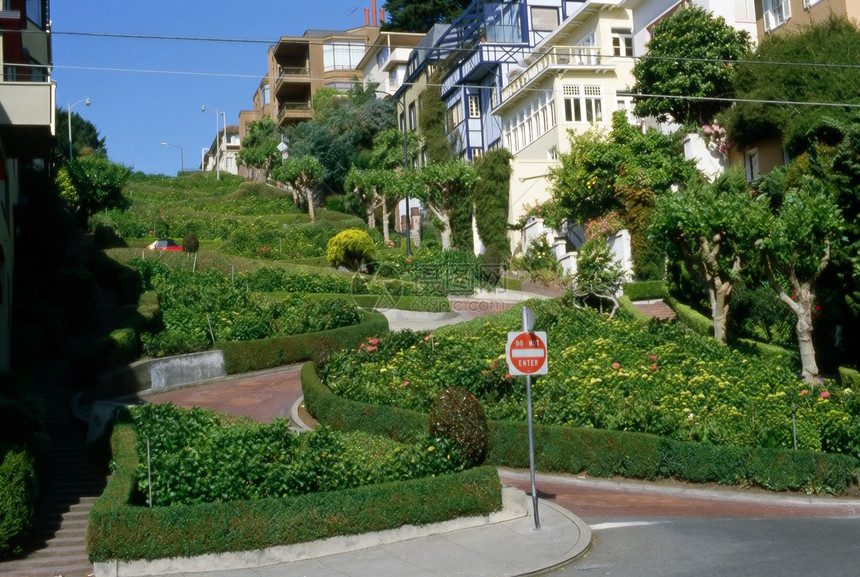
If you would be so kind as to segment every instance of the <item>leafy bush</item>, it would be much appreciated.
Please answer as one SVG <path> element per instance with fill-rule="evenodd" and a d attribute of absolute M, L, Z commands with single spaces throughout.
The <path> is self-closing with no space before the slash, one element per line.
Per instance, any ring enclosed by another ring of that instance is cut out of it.
<path fill-rule="evenodd" d="M 195 505 L 147 508 L 129 504 L 137 462 L 135 433 L 129 425 L 119 425 L 114 430 L 111 440 L 116 467 L 105 491 L 95 504 L 90 515 L 87 534 L 87 551 L 92 561 L 151 559 L 253 550 L 317 540 L 340 535 L 350 535 L 396 528 L 406 524 L 420 525 L 447 520 L 460 516 L 485 515 L 501 508 L 501 487 L 496 469 L 483 466 L 458 473 L 332 492 L 311 494 L 294 497 Z"/>
<path fill-rule="evenodd" d="M 360 229 L 348 229 L 337 234 L 328 241 L 326 252 L 326 259 L 329 265 L 333 267 L 343 266 L 352 271 L 357 271 L 373 260 L 375 245 L 369 234 Z"/>
<path fill-rule="evenodd" d="M 463 459 L 442 440 L 424 439 L 414 446 L 390 445 L 378 454 L 362 450 L 361 445 L 374 447 L 369 443 L 353 443 L 342 435 L 324 427 L 300 436 L 291 435 L 287 420 L 278 419 L 270 425 L 246 422 L 228 425 L 216 413 L 196 408 L 188 411 L 167 404 L 134 406 L 131 414 L 138 432 L 139 462 L 135 483 L 140 497 L 148 499 L 151 492 L 153 506 L 219 502 L 291 496 L 352 488 L 363 485 L 442 474 L 463 469 Z M 150 456 L 150 471 L 145 465 L 147 450 Z"/>
<path fill-rule="evenodd" d="M 199 248 L 199 240 L 196 235 L 192 232 L 188 232 L 183 238 L 182 244 L 182 248 L 184 252 L 190 253 L 194 253 L 198 252 Z"/>
<path fill-rule="evenodd" d="M 624 286 L 624 295 L 633 301 L 659 299 L 663 299 L 665 295 L 666 290 L 664 281 L 640 281 L 628 283 Z"/>
<path fill-rule="evenodd" d="M 486 414 L 478 399 L 468 391 L 459 387 L 451 387 L 439 393 L 430 408 L 429 415 L 429 429 L 431 436 L 449 439 L 470 463 L 477 465 L 483 462 L 488 449 L 488 430 Z"/>
<path fill-rule="evenodd" d="M 20 551 L 20 539 L 26 536 L 33 526 L 35 517 L 35 505 L 37 490 L 37 478 L 34 460 L 30 453 L 21 447 L 0 446 L 0 485 L 3 489 L 0 493 L 0 558 Z"/>
<path fill-rule="evenodd" d="M 856 392 L 860 392 L 860 371 L 849 367 L 841 366 L 838 370 L 841 383 L 843 387 L 852 389 Z"/>

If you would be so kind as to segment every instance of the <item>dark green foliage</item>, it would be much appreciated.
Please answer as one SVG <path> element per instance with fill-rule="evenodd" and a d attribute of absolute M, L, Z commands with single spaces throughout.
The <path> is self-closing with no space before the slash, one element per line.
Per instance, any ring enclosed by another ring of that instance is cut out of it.
<path fill-rule="evenodd" d="M 453 140 L 454 136 L 448 134 L 446 129 L 447 121 L 447 111 L 445 101 L 441 99 L 441 82 L 442 76 L 440 70 L 435 70 L 431 76 L 427 88 L 420 93 L 419 100 L 419 106 L 420 112 L 418 120 L 418 127 L 423 140 L 423 149 L 427 157 L 428 162 L 444 162 L 453 158 L 455 149 Z"/>
<path fill-rule="evenodd" d="M 430 436 L 449 439 L 459 450 L 470 464 L 477 465 L 483 463 L 488 449 L 488 429 L 486 413 L 479 400 L 469 391 L 460 387 L 451 387 L 440 392 L 430 407 L 428 420 Z"/>
<path fill-rule="evenodd" d="M 82 153 L 89 154 L 94 153 L 107 154 L 105 143 L 105 137 L 100 137 L 99 132 L 91 122 L 81 117 L 76 110 L 71 110 L 72 155 L 78 158 Z M 70 111 L 57 108 L 56 113 L 56 124 L 51 151 L 52 159 L 56 165 L 60 165 L 69 160 L 69 144 L 68 139 L 69 129 L 68 124 Z M 78 106 L 77 110 L 82 110 Z"/>
<path fill-rule="evenodd" d="M 241 149 L 238 154 L 239 163 L 260 171 L 264 177 L 268 175 L 274 162 L 281 156 L 276 146 L 282 141 L 282 134 L 277 124 L 269 116 L 264 116 L 261 120 L 250 122 L 247 128 L 247 133 L 241 141 Z"/>
<path fill-rule="evenodd" d="M 435 0 L 431 2 L 416 2 L 408 0 L 388 0 L 384 6 L 386 13 L 387 21 L 384 29 L 407 32 L 427 32 L 435 23 L 451 22 L 458 16 L 471 4 L 472 0 Z"/>
<path fill-rule="evenodd" d="M 35 506 L 37 491 L 37 480 L 35 462 L 30 452 L 23 448 L 0 443 L 0 485 L 3 489 L 0 493 L 0 559 L 20 551 L 20 541 L 33 528 L 35 517 Z"/>
<path fill-rule="evenodd" d="M 736 64 L 736 95 L 742 99 L 793 102 L 814 102 L 856 104 L 860 101 L 856 88 L 860 83 L 860 72 L 856 67 L 855 49 L 860 41 L 860 31 L 855 23 L 845 17 L 831 14 L 828 18 L 799 28 L 764 35 L 749 62 Z M 806 151 L 810 143 L 817 141 L 833 145 L 841 141 L 848 128 L 858 121 L 857 109 L 828 106 L 799 106 L 795 104 L 781 105 L 770 103 L 738 102 L 727 114 L 727 126 L 730 139 L 742 147 L 750 146 L 764 137 L 781 134 L 783 145 L 791 157 Z"/>
<path fill-rule="evenodd" d="M 183 252 L 190 253 L 197 253 L 199 249 L 199 240 L 195 234 L 189 231 L 183 238 L 182 245 Z"/>
<path fill-rule="evenodd" d="M 646 95 L 684 96 L 689 98 L 678 99 L 655 97 L 636 98 L 636 115 L 664 117 L 669 113 L 679 124 L 700 126 L 710 122 L 717 112 L 729 106 L 725 101 L 699 100 L 695 98 L 726 98 L 732 95 L 732 67 L 725 65 L 725 61 L 739 60 L 747 54 L 751 44 L 749 34 L 734 28 L 723 19 L 698 6 L 686 6 L 660 20 L 653 26 L 645 57 L 637 60 L 633 70 L 636 80 L 632 91 Z"/>
<path fill-rule="evenodd" d="M 127 425 L 116 427 L 111 440 L 116 468 L 103 495 L 93 507 L 87 534 L 87 551 L 92 561 L 148 559 L 252 550 L 317 540 L 339 535 L 350 535 L 395 528 L 408 524 L 418 525 L 442 521 L 465 515 L 485 515 L 501 508 L 501 486 L 495 468 L 483 467 L 453 474 L 326 493 L 310 494 L 297 497 L 196 505 L 149 508 L 129 504 L 137 462 L 135 432 Z"/>
<path fill-rule="evenodd" d="M 495 254 L 509 256 L 510 248 L 507 233 L 507 223 L 511 169 L 510 162 L 512 155 L 505 148 L 488 152 L 482 160 L 476 164 L 477 181 L 472 194 L 475 218 L 479 235 L 489 252 L 492 248 Z"/>
<path fill-rule="evenodd" d="M 667 284 L 663 281 L 640 281 L 638 282 L 627 283 L 624 287 L 624 294 L 632 301 L 658 299 L 664 298 Z"/>

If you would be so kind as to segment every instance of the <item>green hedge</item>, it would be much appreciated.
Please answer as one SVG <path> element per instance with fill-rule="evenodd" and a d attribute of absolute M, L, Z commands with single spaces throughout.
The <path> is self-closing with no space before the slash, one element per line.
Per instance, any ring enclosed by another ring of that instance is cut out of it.
<path fill-rule="evenodd" d="M 618 299 L 619 307 L 633 317 L 635 320 L 648 321 L 649 317 L 633 305 L 632 300 L 628 296 L 624 295 Z"/>
<path fill-rule="evenodd" d="M 313 333 L 247 341 L 217 342 L 214 347 L 223 351 L 226 370 L 228 374 L 236 374 L 270 368 L 308 360 L 313 358 L 322 351 L 335 348 L 353 348 L 359 345 L 366 337 L 378 335 L 388 330 L 388 323 L 384 315 L 375 313 L 362 313 L 364 321 L 356 325 Z"/>
<path fill-rule="evenodd" d="M 692 482 L 717 482 L 727 484 L 752 484 L 776 491 L 795 490 L 830 493 L 843 493 L 852 485 L 860 469 L 858 460 L 850 456 L 808 451 L 721 446 L 678 441 L 647 434 L 555 425 L 534 425 L 536 467 L 545 471 L 568 473 L 585 472 L 592 475 L 606 477 L 615 475 L 644 479 L 671 478 Z M 355 402 L 338 397 L 320 382 L 313 365 L 307 364 L 302 368 L 301 378 L 307 409 L 321 422 L 341 430 L 356 429 L 403 439 L 425 427 L 427 416 L 423 413 Z M 507 421 L 490 421 L 490 450 L 486 463 L 491 465 L 524 468 L 529 466 L 526 423 Z"/>
<path fill-rule="evenodd" d="M 450 304 L 447 298 L 443 296 L 425 295 L 421 296 L 393 295 L 389 296 L 369 294 L 356 294 L 352 295 L 337 293 L 309 293 L 304 296 L 309 299 L 338 298 L 347 300 L 362 308 L 392 309 L 423 312 L 450 312 Z"/>
<path fill-rule="evenodd" d="M 786 365 L 798 365 L 799 358 L 797 353 L 772 344 L 742 338 L 732 342 L 732 346 L 745 354 L 752 356 L 754 355 L 767 360 Z"/>
<path fill-rule="evenodd" d="M 856 369 L 844 366 L 838 368 L 840 380 L 843 388 L 850 388 L 856 392 L 860 392 L 860 372 Z"/>
<path fill-rule="evenodd" d="M 424 413 L 383 405 L 375 405 L 348 400 L 334 394 L 320 380 L 313 363 L 305 363 L 301 372 L 301 379 L 305 406 L 315 418 L 337 430 L 360 430 L 389 437 L 402 442 L 409 442 L 428 431 L 428 416 Z"/>
<path fill-rule="evenodd" d="M 695 332 L 704 336 L 714 336 L 713 320 L 703 315 L 687 305 L 681 303 L 673 297 L 666 295 L 666 301 L 675 312 L 679 320 L 685 325 Z"/>
<path fill-rule="evenodd" d="M 624 286 L 624 296 L 628 297 L 630 301 L 634 301 L 658 299 L 664 299 L 666 292 L 666 285 L 665 281 L 639 281 L 629 283 Z"/>
<path fill-rule="evenodd" d="M 0 446 L 0 519 L 0 559 L 14 553 L 20 552 L 20 541 L 32 529 L 35 518 L 35 503 L 37 495 L 37 478 L 34 458 L 27 449 L 21 446 L 7 446 Z"/>
<path fill-rule="evenodd" d="M 131 425 L 123 424 L 116 427 L 111 439 L 115 468 L 108 485 L 90 513 L 87 535 L 87 550 L 91 561 L 152 559 L 260 549 L 327 538 L 396 528 L 406 524 L 419 525 L 443 521 L 462 516 L 486 515 L 501 508 L 501 485 L 494 467 L 482 467 L 455 474 L 291 498 L 152 508 L 130 505 L 134 471 L 137 466 L 136 437 Z"/>

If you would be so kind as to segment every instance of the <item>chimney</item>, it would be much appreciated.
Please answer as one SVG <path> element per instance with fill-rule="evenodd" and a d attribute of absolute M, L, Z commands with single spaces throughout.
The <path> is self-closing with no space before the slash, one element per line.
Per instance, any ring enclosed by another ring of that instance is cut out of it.
<path fill-rule="evenodd" d="M 379 15 L 380 24 L 383 24 L 385 21 L 385 9 L 383 8 L 381 8 L 379 12 L 380 16 Z"/>
<path fill-rule="evenodd" d="M 376 0 L 372 0 L 372 8 L 371 10 L 373 14 L 373 25 L 374 27 L 378 26 L 377 13 L 377 9 Z"/>
<path fill-rule="evenodd" d="M 364 9 L 365 17 L 365 26 L 370 26 L 370 13 L 368 8 L 366 8 Z"/>

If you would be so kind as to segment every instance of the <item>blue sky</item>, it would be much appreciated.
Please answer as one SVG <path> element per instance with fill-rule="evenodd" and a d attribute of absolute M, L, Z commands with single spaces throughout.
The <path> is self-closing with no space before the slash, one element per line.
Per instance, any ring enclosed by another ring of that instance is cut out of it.
<path fill-rule="evenodd" d="M 209 147 L 215 136 L 215 108 L 226 112 L 227 124 L 238 124 L 238 111 L 252 108 L 252 97 L 266 70 L 266 51 L 281 36 L 301 36 L 306 29 L 348 29 L 365 25 L 365 8 L 371 8 L 371 0 L 161 0 L 136 1 L 120 0 L 52 0 L 50 9 L 53 28 L 53 78 L 57 84 L 57 105 L 65 111 L 68 105 L 90 97 L 91 105 L 77 104 L 72 110 L 93 123 L 105 139 L 109 157 L 145 173 L 175 175 L 183 155 L 186 169 L 199 167 L 202 149 Z M 233 43 L 93 37 L 68 33 L 93 33 L 217 38 L 267 41 L 263 43 Z M 384 0 L 377 0 L 377 8 L 381 8 Z M 175 146 L 160 146 L 163 141 Z"/>

